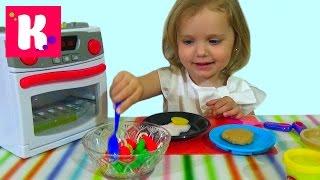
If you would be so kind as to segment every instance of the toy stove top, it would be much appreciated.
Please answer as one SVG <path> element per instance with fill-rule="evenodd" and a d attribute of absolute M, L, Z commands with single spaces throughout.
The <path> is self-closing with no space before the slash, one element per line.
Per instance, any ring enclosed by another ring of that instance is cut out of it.
<path fill-rule="evenodd" d="M 89 24 L 85 22 L 71 22 L 69 23 L 62 23 L 61 28 L 62 28 L 61 41 L 61 57 L 49 58 L 23 57 L 19 57 L 7 58 L 7 63 L 10 69 L 10 72 L 26 72 L 43 70 L 59 68 L 67 66 L 74 65 L 85 62 L 94 60 L 103 56 L 103 47 L 101 33 L 98 27 L 89 26 Z M 5 27 L 0 27 L 0 34 L 5 32 Z"/>

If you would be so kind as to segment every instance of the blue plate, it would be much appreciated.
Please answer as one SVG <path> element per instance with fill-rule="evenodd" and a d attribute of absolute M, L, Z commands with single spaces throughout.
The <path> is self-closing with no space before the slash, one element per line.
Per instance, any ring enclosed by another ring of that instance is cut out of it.
<path fill-rule="evenodd" d="M 210 140 L 219 148 L 237 155 L 249 155 L 260 154 L 266 152 L 275 145 L 276 141 L 276 137 L 275 136 L 271 131 L 256 127 L 248 125 L 233 124 L 229 124 L 227 125 L 223 125 L 215 128 L 210 131 L 209 136 Z M 222 133 L 226 130 L 233 128 L 240 128 L 242 129 L 249 130 L 254 133 L 253 141 L 251 144 L 245 145 L 238 145 L 230 143 L 222 138 Z"/>

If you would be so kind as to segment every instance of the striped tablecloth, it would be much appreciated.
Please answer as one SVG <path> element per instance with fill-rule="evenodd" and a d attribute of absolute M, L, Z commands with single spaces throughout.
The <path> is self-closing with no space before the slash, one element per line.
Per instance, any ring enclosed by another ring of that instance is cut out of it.
<path fill-rule="evenodd" d="M 212 180 L 217 179 L 274 179 L 285 179 L 285 174 L 282 159 L 283 152 L 291 148 L 300 147 L 304 147 L 298 135 L 293 132 L 288 133 L 280 132 L 276 132 L 277 140 L 276 147 L 279 152 L 275 155 L 242 156 L 222 155 L 205 155 L 165 156 L 155 169 L 148 179 L 163 179 L 167 180 L 172 179 L 208 179 Z M 76 141 L 50 151 L 43 153 L 39 155 L 25 160 L 17 157 L 4 149 L 0 148 L 0 179 L 67 179 L 105 179 L 94 172 L 92 165 L 88 157 L 85 153 L 80 141 Z M 265 121 L 285 122 L 302 121 L 308 127 L 320 127 L 320 115 L 312 116 L 313 115 L 299 116 L 284 116 L 276 115 L 274 116 L 257 116 L 258 120 Z"/>

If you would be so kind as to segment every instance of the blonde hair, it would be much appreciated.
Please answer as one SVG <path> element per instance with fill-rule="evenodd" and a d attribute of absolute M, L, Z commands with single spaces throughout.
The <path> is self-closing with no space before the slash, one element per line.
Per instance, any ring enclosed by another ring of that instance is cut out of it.
<path fill-rule="evenodd" d="M 250 55 L 250 36 L 249 29 L 239 3 L 238 0 L 177 0 L 171 10 L 166 20 L 164 28 L 162 44 L 162 48 L 164 56 L 168 60 L 170 64 L 176 66 L 180 68 L 183 67 L 180 61 L 178 56 L 177 35 L 181 19 L 185 17 L 191 17 L 201 10 L 205 7 L 213 11 L 218 11 L 226 13 L 230 25 L 233 29 L 235 37 L 232 54 L 229 63 L 223 71 L 227 76 L 231 75 L 242 68 L 248 63 Z"/>

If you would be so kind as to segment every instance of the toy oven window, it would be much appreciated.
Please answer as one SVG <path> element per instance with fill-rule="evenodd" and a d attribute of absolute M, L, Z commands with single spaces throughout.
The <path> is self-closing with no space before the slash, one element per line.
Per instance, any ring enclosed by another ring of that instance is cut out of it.
<path fill-rule="evenodd" d="M 84 123 L 98 114 L 98 84 L 84 87 L 49 92 L 37 95 L 31 97 L 32 107 L 33 120 L 34 132 L 36 136 L 58 133 L 68 129 L 70 129 L 80 125 Z"/>

